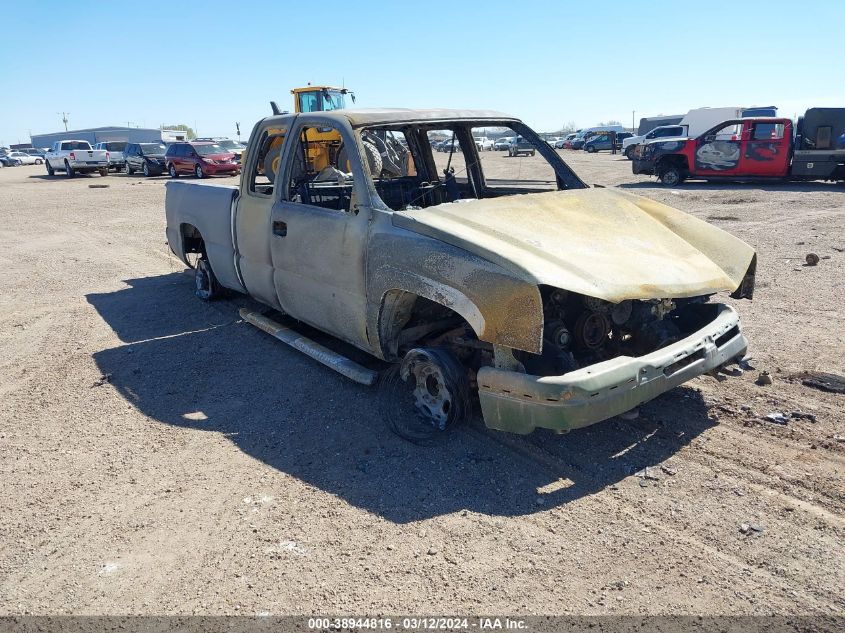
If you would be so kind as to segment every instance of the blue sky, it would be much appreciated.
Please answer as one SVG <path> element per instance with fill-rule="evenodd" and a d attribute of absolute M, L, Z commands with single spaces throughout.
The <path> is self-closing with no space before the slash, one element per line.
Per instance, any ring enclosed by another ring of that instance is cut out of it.
<path fill-rule="evenodd" d="M 74 0 L 70 2 L 9 1 L 0 4 L 4 54 L 0 62 L 0 143 L 28 142 L 30 134 L 62 130 L 61 111 L 69 112 L 69 128 L 127 124 L 150 127 L 181 122 L 195 127 L 201 135 L 234 135 L 237 120 L 245 137 L 256 120 L 269 114 L 269 99 L 291 108 L 290 88 L 311 83 L 342 84 L 355 90 L 360 107 L 474 107 L 496 109 L 517 115 L 542 132 L 572 121 L 583 127 L 613 118 L 629 124 L 633 116 L 682 113 L 697 106 L 778 105 L 782 114 L 792 116 L 811 106 L 845 106 L 841 66 L 845 3 L 840 0 L 793 2 L 693 2 L 565 1 L 409 2 L 286 2 L 216 1 L 142 2 Z"/>

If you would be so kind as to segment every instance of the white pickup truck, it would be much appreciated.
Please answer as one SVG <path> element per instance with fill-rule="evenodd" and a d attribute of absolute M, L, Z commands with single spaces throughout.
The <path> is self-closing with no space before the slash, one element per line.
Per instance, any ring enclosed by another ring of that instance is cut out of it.
<path fill-rule="evenodd" d="M 493 140 L 485 136 L 475 136 L 474 139 L 476 147 L 478 151 L 492 151 L 494 143 Z"/>
<path fill-rule="evenodd" d="M 106 150 L 108 153 L 108 158 L 109 168 L 118 171 L 123 171 L 126 165 L 125 150 L 128 143 L 123 141 L 98 142 L 94 147 L 95 150 Z"/>
<path fill-rule="evenodd" d="M 54 143 L 51 148 L 45 155 L 45 164 L 48 175 L 53 176 L 57 171 L 64 172 L 68 178 L 72 178 L 78 173 L 88 173 L 99 172 L 101 176 L 107 176 L 109 167 L 109 153 L 105 150 L 94 150 L 88 141 L 80 140 L 65 140 Z"/>

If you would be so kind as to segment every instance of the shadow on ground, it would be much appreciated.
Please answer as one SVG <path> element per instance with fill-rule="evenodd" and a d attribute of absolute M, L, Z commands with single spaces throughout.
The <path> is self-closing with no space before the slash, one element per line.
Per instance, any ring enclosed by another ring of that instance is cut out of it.
<path fill-rule="evenodd" d="M 698 391 L 682 387 L 643 407 L 640 420 L 629 422 L 616 419 L 562 436 L 542 432 L 516 441 L 516 448 L 502 445 L 478 423 L 452 435 L 444 445 L 423 449 L 392 435 L 379 414 L 378 389 L 358 386 L 240 321 L 236 310 L 249 299 L 239 298 L 206 305 L 193 296 L 193 279 L 181 272 L 127 281 L 127 288 L 113 293 L 88 295 L 87 299 L 125 344 L 93 355 L 102 374 L 110 374 L 111 384 L 142 413 L 166 424 L 225 434 L 242 452 L 362 508 L 400 524 L 465 509 L 491 515 L 522 515 L 560 505 L 604 489 L 646 466 L 660 464 L 712 425 Z M 534 461 L 530 452 L 539 450 L 553 459 Z"/>

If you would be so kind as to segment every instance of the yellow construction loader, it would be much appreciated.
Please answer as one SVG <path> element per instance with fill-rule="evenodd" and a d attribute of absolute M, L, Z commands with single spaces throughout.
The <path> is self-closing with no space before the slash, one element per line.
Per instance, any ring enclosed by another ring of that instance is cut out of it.
<path fill-rule="evenodd" d="M 355 102 L 354 94 L 349 89 L 326 86 L 309 86 L 291 89 L 294 100 L 294 113 L 303 113 L 336 110 L 346 108 L 346 94 Z M 306 136 L 308 169 L 317 172 L 332 164 L 337 164 L 337 154 L 342 146 L 340 134 L 334 130 L 322 131 L 315 129 L 309 129 Z M 281 149 L 284 137 L 279 135 L 271 145 L 265 157 L 259 163 L 271 181 L 277 172 Z M 284 114 L 272 100 L 271 107 L 274 115 Z"/>
<path fill-rule="evenodd" d="M 365 133 L 363 143 L 369 168 L 373 177 L 380 177 L 383 173 L 397 176 L 412 175 L 415 171 L 410 153 L 395 139 L 385 132 L 373 131 Z M 337 130 L 310 128 L 305 132 L 307 173 L 317 174 L 329 166 L 347 174 L 351 167 L 341 136 Z M 294 100 L 294 110 L 296 114 L 345 109 L 347 94 L 354 103 L 354 94 L 346 88 L 310 85 L 291 90 Z M 259 157 L 258 169 L 272 182 L 278 170 L 284 130 L 278 129 L 270 132 L 281 135 L 275 138 L 264 155 Z M 271 107 L 274 115 L 286 114 L 271 100 Z"/>

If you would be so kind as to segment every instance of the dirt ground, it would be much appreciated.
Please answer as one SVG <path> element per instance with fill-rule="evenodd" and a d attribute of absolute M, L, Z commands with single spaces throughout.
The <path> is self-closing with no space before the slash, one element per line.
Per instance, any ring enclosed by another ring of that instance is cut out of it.
<path fill-rule="evenodd" d="M 373 390 L 352 383 L 240 321 L 237 310 L 249 301 L 238 297 L 208 305 L 193 297 L 193 280 L 165 245 L 164 178 L 118 176 L 49 179 L 39 166 L 0 169 L 0 614 L 408 614 L 438 613 L 601 614 L 844 614 L 845 610 L 845 396 L 805 387 L 794 374 L 811 369 L 845 374 L 845 187 L 821 183 L 762 186 L 687 184 L 671 190 L 632 174 L 624 157 L 566 151 L 562 153 L 585 181 L 653 197 L 728 229 L 759 249 L 757 294 L 753 302 L 738 301 L 755 368 L 723 382 L 703 376 L 643 407 L 637 420 L 615 419 L 563 436 L 541 433 L 522 438 L 486 431 L 477 419 L 442 447 L 420 448 L 391 435 L 380 418 Z M 773 385 L 755 385 L 760 370 L 770 371 Z M 809 251 L 823 258 L 816 267 L 802 265 Z M 763 419 L 774 411 L 786 414 L 785 425 Z M 536 160 L 489 154 L 484 160 Z"/>

